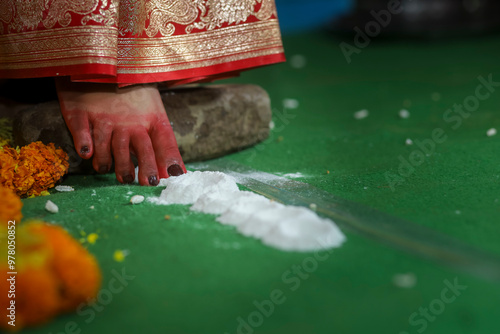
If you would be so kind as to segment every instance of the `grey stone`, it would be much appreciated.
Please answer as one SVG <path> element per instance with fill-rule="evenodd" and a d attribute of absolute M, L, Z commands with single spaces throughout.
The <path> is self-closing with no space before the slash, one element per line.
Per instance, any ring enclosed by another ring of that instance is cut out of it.
<path fill-rule="evenodd" d="M 269 136 L 269 124 L 271 120 L 270 100 L 268 94 L 260 87 L 253 85 L 211 85 L 198 87 L 184 88 L 162 91 L 161 95 L 175 134 L 181 154 L 185 162 L 201 161 L 222 156 L 256 144 Z M 87 172 L 91 170 L 91 162 L 82 160 L 75 151 L 71 135 L 67 128 L 61 115 L 58 102 L 54 100 L 37 104 L 8 106 L 11 111 L 16 109 L 14 120 L 14 144 L 19 145 L 25 145 L 31 142 L 40 140 L 45 143 L 52 142 L 64 149 L 70 155 L 70 173 Z M 2 100 L 0 100 L 0 112 L 2 109 Z"/>
<path fill-rule="evenodd" d="M 54 143 L 56 147 L 61 147 L 64 151 L 68 153 L 70 166 L 69 173 L 75 173 L 87 171 L 92 168 L 91 162 L 81 159 L 75 151 L 71 134 L 67 128 L 61 113 L 58 101 L 51 101 L 38 104 L 26 106 L 15 114 L 13 125 L 13 137 L 15 145 L 23 146 L 35 141 L 41 141 L 46 144 L 50 143 Z"/>

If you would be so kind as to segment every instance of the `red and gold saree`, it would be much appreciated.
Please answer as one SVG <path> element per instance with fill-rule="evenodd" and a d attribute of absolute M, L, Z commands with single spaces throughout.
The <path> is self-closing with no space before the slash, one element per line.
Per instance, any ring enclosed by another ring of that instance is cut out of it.
<path fill-rule="evenodd" d="M 0 78 L 28 78 L 56 76 L 71 76 L 72 80 L 117 83 L 122 85 L 139 83 L 166 82 L 170 85 L 206 81 L 234 75 L 242 70 L 283 61 L 284 57 L 274 0 L 0 0 Z"/>

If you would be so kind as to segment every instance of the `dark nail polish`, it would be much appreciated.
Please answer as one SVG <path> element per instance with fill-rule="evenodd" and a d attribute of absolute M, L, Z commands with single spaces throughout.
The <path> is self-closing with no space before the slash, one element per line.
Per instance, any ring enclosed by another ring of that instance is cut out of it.
<path fill-rule="evenodd" d="M 167 171 L 170 177 L 171 176 L 179 176 L 185 173 L 183 171 L 182 169 L 179 165 L 175 164 L 168 167 Z"/>
<path fill-rule="evenodd" d="M 128 175 L 124 177 L 123 178 L 124 183 L 129 184 L 133 183 L 134 179 L 134 176 L 130 175 Z"/>
<path fill-rule="evenodd" d="M 148 179 L 150 185 L 155 186 L 156 186 L 160 183 L 159 182 L 156 176 L 150 176 Z"/>
<path fill-rule="evenodd" d="M 80 153 L 83 154 L 87 154 L 91 151 L 90 150 L 88 146 L 85 146 L 81 147 Z"/>
<path fill-rule="evenodd" d="M 107 173 L 108 169 L 108 167 L 106 166 L 100 166 L 99 169 L 99 173 L 103 174 Z"/>

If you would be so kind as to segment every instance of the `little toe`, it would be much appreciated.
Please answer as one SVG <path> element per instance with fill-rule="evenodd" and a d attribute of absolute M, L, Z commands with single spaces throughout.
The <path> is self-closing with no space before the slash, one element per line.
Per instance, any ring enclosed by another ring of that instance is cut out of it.
<path fill-rule="evenodd" d="M 124 131 L 114 131 L 112 137 L 112 146 L 113 154 L 115 165 L 115 171 L 116 177 L 119 182 L 129 184 L 133 183 L 135 176 L 135 172 L 134 167 L 130 158 L 130 141 L 128 133 Z"/>
<path fill-rule="evenodd" d="M 139 173 L 138 175 L 140 185 L 149 185 L 154 186 L 158 185 L 159 181 L 158 171 L 156 166 L 155 153 L 152 145 L 151 140 L 146 130 L 140 130 L 131 135 L 131 143 L 136 153 L 137 158 L 139 167 Z"/>
<path fill-rule="evenodd" d="M 151 136 L 160 178 L 166 178 L 170 176 L 178 176 L 187 172 L 179 150 L 173 130 L 167 118 L 166 121 L 162 121 L 157 123 L 151 132 Z"/>

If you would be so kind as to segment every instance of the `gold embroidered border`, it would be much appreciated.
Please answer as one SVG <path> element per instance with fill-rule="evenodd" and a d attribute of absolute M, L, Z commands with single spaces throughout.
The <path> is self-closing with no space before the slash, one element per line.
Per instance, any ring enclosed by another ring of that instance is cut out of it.
<path fill-rule="evenodd" d="M 32 69 L 55 66 L 97 63 L 116 65 L 117 45 L 117 28 L 97 26 L 80 26 L 39 31 L 35 31 L 4 35 L 0 35 L 0 68 L 9 70 L 20 69 Z"/>
<path fill-rule="evenodd" d="M 217 59 L 213 59 L 209 60 L 201 61 L 194 63 L 190 63 L 174 65 L 164 65 L 156 67 L 147 67 L 125 68 L 118 68 L 118 74 L 144 74 L 165 73 L 198 68 L 212 66 L 230 62 L 243 60 L 253 58 L 279 54 L 283 53 L 283 49 L 279 49 L 273 50 L 256 51 L 245 54 L 230 56 Z"/>
<path fill-rule="evenodd" d="M 117 65 L 118 74 L 134 74 L 168 72 L 208 66 L 257 57 L 282 53 L 283 51 L 278 22 L 275 18 L 270 20 L 241 24 L 204 32 L 158 38 L 119 38 L 117 28 L 97 26 L 73 27 L 5 35 L 0 35 L 0 69 L 8 70 L 25 69 L 33 69 L 66 65 L 99 64 Z"/>
<path fill-rule="evenodd" d="M 267 21 L 248 23 L 205 32 L 152 39 L 142 38 L 119 38 L 119 74 L 131 74 L 169 72 L 214 65 L 256 57 L 283 53 L 281 38 L 278 22 L 275 18 Z"/>

